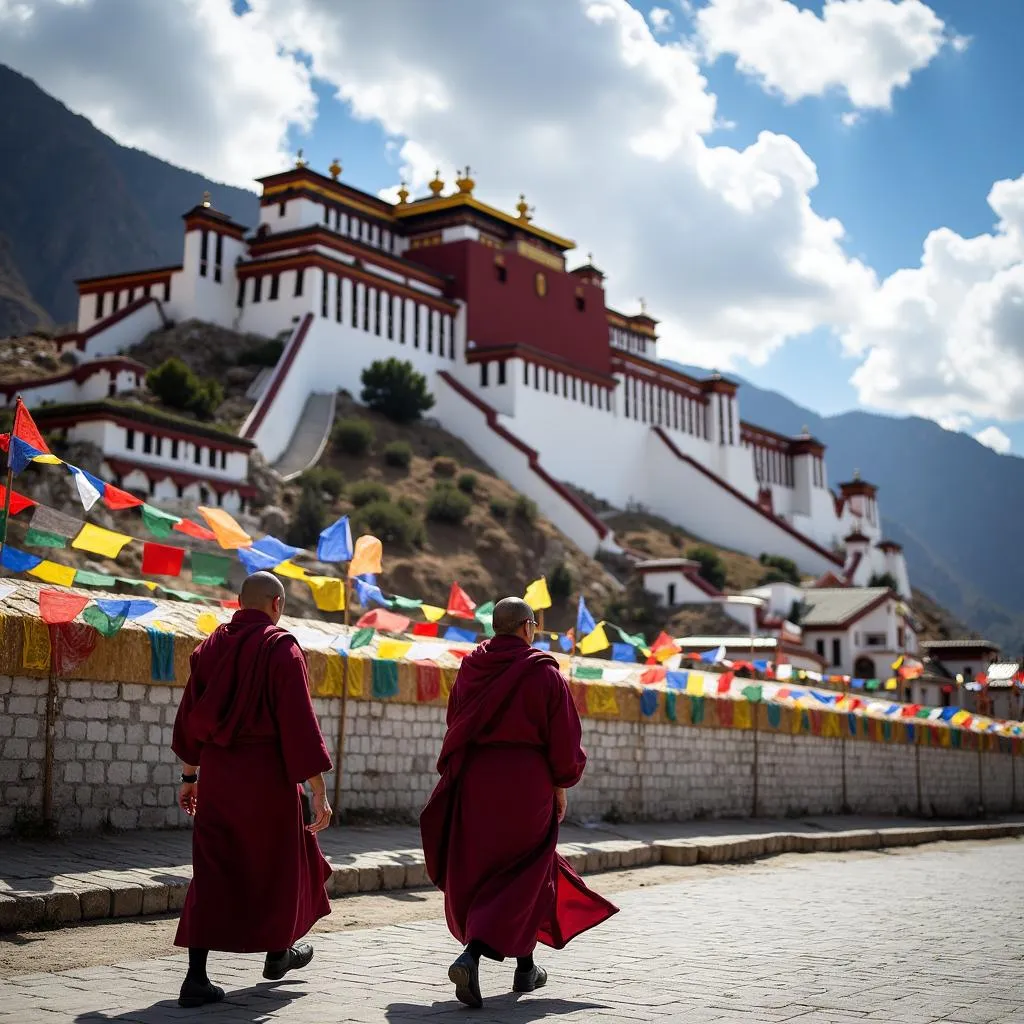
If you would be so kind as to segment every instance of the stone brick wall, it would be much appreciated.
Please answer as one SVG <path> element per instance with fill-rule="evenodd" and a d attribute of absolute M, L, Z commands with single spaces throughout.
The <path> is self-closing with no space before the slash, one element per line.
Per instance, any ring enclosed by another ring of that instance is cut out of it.
<path fill-rule="evenodd" d="M 658 820 L 759 815 L 776 816 L 854 812 L 870 814 L 904 813 L 943 816 L 975 816 L 983 805 L 988 812 L 1008 811 L 1024 802 L 1024 758 L 991 749 L 984 752 L 768 731 L 585 717 L 584 740 L 590 759 L 586 777 L 571 797 L 571 815 L 578 819 L 614 818 Z M 59 681 L 54 739 L 53 818 L 61 831 L 186 825 L 175 805 L 177 765 L 170 748 L 171 730 L 181 689 L 170 685 Z M 441 705 L 355 699 L 348 702 L 341 806 L 346 810 L 415 817 L 436 781 L 435 762 L 445 730 L 445 710 Z M 38 813 L 44 796 L 46 679 L 0 676 L 0 834 L 9 833 Z M 317 697 L 314 702 L 332 756 L 336 755 L 339 699 Z"/>

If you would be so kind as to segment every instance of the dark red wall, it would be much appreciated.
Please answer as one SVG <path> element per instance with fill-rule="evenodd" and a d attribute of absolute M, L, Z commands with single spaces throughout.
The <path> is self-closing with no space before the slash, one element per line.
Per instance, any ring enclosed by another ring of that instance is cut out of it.
<path fill-rule="evenodd" d="M 610 349 L 603 288 L 583 284 L 566 272 L 553 270 L 514 251 L 498 250 L 475 241 L 461 241 L 418 249 L 408 254 L 409 258 L 454 278 L 451 296 L 467 301 L 467 340 L 481 347 L 515 344 L 526 344 L 586 369 L 606 375 L 610 373 Z M 543 298 L 537 294 L 535 279 L 538 271 L 545 276 L 547 288 Z M 503 256 L 507 281 L 500 282 L 495 267 L 495 257 Z M 581 313 L 576 304 L 576 287 L 583 287 L 585 308 Z"/>

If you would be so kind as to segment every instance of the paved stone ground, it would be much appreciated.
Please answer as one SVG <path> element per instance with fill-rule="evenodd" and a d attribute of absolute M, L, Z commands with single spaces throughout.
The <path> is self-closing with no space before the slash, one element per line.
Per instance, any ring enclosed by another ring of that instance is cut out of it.
<path fill-rule="evenodd" d="M 830 1024 L 858 1021 L 910 1024 L 1017 1022 L 1024 1020 L 1024 983 L 1019 921 L 1024 907 L 1018 880 L 1024 867 L 1024 842 L 1013 840 L 921 848 L 898 857 L 875 852 L 848 857 L 794 857 L 736 868 L 712 879 L 635 891 L 620 896 L 621 914 L 561 952 L 540 951 L 552 975 L 547 990 L 521 998 L 508 994 L 512 965 L 485 965 L 482 982 L 486 1003 L 482 1012 L 467 1011 L 453 1000 L 445 969 L 457 950 L 440 921 L 319 936 L 315 964 L 295 981 L 261 982 L 259 957 L 212 956 L 211 973 L 229 990 L 226 1002 L 202 1012 L 178 1010 L 174 1001 L 184 968 L 182 956 L 54 974 L 26 975 L 0 985 L 0 1024 L 163 1024 L 200 1019 L 219 1024 L 356 1022 L 360 1024 L 473 1021 L 483 1024 L 522 1024 L 549 1019 L 571 1024 L 651 1021 Z"/>

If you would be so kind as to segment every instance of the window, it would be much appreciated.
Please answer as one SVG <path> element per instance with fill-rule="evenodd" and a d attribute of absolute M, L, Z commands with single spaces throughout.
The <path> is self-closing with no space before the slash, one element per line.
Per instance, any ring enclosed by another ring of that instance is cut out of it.
<path fill-rule="evenodd" d="M 347 213 L 343 212 L 339 214 L 338 227 L 339 232 L 343 234 L 348 234 L 349 220 Z"/>
<path fill-rule="evenodd" d="M 253 303 L 257 303 L 261 301 L 262 285 L 262 275 L 257 275 L 254 279 L 254 288 L 252 300 Z"/>
<path fill-rule="evenodd" d="M 220 283 L 222 279 L 223 238 L 223 234 L 216 233 L 214 279 L 216 283 Z"/>
<path fill-rule="evenodd" d="M 152 283 L 147 283 L 143 289 L 143 296 L 147 298 L 151 298 L 152 288 Z M 220 279 L 220 269 L 218 266 L 216 274 L 216 279 L 219 283 Z"/>
<path fill-rule="evenodd" d="M 238 285 L 236 301 L 236 307 L 240 309 L 243 305 L 244 301 L 246 284 L 246 279 L 240 278 L 238 282 Z"/>
<path fill-rule="evenodd" d="M 339 274 L 335 279 L 335 319 L 337 323 L 341 323 L 343 315 L 343 300 L 342 296 L 343 292 L 342 279 Z"/>
<path fill-rule="evenodd" d="M 418 304 L 414 304 L 414 348 L 420 348 L 420 316 L 422 307 Z"/>
<path fill-rule="evenodd" d="M 176 439 L 171 439 L 171 447 L 170 458 L 177 460 L 179 457 L 179 441 Z"/>
<path fill-rule="evenodd" d="M 839 638 L 833 638 L 832 643 L 832 665 L 837 666 L 841 664 L 841 642 Z"/>
<path fill-rule="evenodd" d="M 108 384 L 108 397 L 115 397 L 117 390 L 117 384 L 116 377 L 112 377 Z"/>
<path fill-rule="evenodd" d="M 285 217 L 286 207 L 286 201 L 280 201 L 278 209 L 278 217 Z"/>
<path fill-rule="evenodd" d="M 163 297 L 164 301 L 169 301 L 171 296 L 171 281 L 169 278 L 164 284 L 164 293 Z"/>
<path fill-rule="evenodd" d="M 358 283 L 353 283 L 352 288 L 351 328 L 358 328 L 358 307 L 361 293 L 362 293 L 364 286 Z"/>
<path fill-rule="evenodd" d="M 507 271 L 504 265 L 495 263 L 495 272 L 497 281 L 503 284 L 507 282 Z"/>
<path fill-rule="evenodd" d="M 115 289 L 113 293 L 112 306 L 112 312 L 117 312 L 119 308 L 120 302 L 120 292 Z"/>
<path fill-rule="evenodd" d="M 151 454 L 153 446 L 153 436 L 147 433 L 143 433 L 143 452 L 146 454 Z"/>
<path fill-rule="evenodd" d="M 271 277 L 268 299 L 272 301 L 277 300 L 279 296 L 280 278 L 280 273 L 274 273 Z"/>
<path fill-rule="evenodd" d="M 323 212 L 323 223 L 329 225 L 330 221 L 330 209 L 328 205 L 324 203 Z"/>
<path fill-rule="evenodd" d="M 533 385 L 535 389 L 540 390 L 540 369 L 538 365 L 534 363 L 534 380 Z"/>
<path fill-rule="evenodd" d="M 524 378 L 523 384 L 529 386 L 529 364 L 525 361 L 523 362 Z"/>
<path fill-rule="evenodd" d="M 135 433 L 134 429 L 128 428 L 126 431 L 125 445 L 128 450 L 134 450 L 135 446 Z"/>
<path fill-rule="evenodd" d="M 822 639 L 816 639 L 816 651 L 819 656 L 824 657 L 825 655 L 825 641 Z"/>
<path fill-rule="evenodd" d="M 326 319 L 328 315 L 329 287 L 328 273 L 322 271 L 321 276 L 322 281 L 321 294 L 321 316 Z"/>
<path fill-rule="evenodd" d="M 498 362 L 498 385 L 505 385 L 507 382 L 507 370 L 506 361 L 502 360 Z"/>
<path fill-rule="evenodd" d="M 571 385 L 571 396 L 573 400 L 577 400 L 577 378 L 572 376 Z"/>
<path fill-rule="evenodd" d="M 427 352 L 433 354 L 434 332 L 435 316 L 434 312 L 427 307 L 425 307 L 427 326 Z"/>
<path fill-rule="evenodd" d="M 399 340 L 401 344 L 406 344 L 405 327 L 406 319 L 405 315 L 406 303 L 406 299 L 402 298 L 399 301 L 399 321 L 398 328 Z"/>
<path fill-rule="evenodd" d="M 676 583 L 669 583 L 667 589 L 667 603 L 670 607 L 675 605 L 676 601 Z"/>
<path fill-rule="evenodd" d="M 394 314 L 396 302 L 401 301 L 398 297 L 388 295 L 387 300 L 387 337 L 390 341 L 394 339 L 394 334 L 395 318 Z"/>
<path fill-rule="evenodd" d="M 376 246 L 379 246 L 380 236 L 380 230 L 378 226 L 374 225 L 371 231 L 371 243 Z"/>
<path fill-rule="evenodd" d="M 163 452 L 163 438 L 157 436 L 155 447 L 155 454 L 158 456 L 162 456 Z"/>
<path fill-rule="evenodd" d="M 220 467 L 222 470 L 226 470 L 226 465 L 227 457 L 226 452 L 222 450 L 220 453 Z"/>
<path fill-rule="evenodd" d="M 296 297 L 302 296 L 304 283 L 304 268 L 300 268 L 296 272 L 294 295 Z"/>
<path fill-rule="evenodd" d="M 196 465 L 201 464 L 201 456 L 202 450 L 199 445 L 195 445 L 193 453 L 193 460 Z"/>
<path fill-rule="evenodd" d="M 375 323 L 374 332 L 376 336 L 380 336 L 382 328 L 382 302 L 384 297 L 382 292 L 378 289 L 375 294 Z"/>
<path fill-rule="evenodd" d="M 480 362 L 480 387 L 487 387 L 489 382 L 488 380 L 489 366 L 488 362 Z"/>
<path fill-rule="evenodd" d="M 544 389 L 545 393 L 550 393 L 550 372 L 549 368 L 545 367 L 544 372 Z"/>
<path fill-rule="evenodd" d="M 208 463 L 210 468 L 215 468 L 216 464 L 216 458 L 217 452 L 211 447 L 208 454 Z"/>
<path fill-rule="evenodd" d="M 200 276 L 207 276 L 209 233 L 207 229 L 201 230 L 200 247 Z"/>
<path fill-rule="evenodd" d="M 581 295 L 577 295 L 575 299 L 576 309 L 580 312 L 585 312 L 585 298 Z"/>
<path fill-rule="evenodd" d="M 104 306 L 105 294 L 99 291 L 95 296 L 95 305 L 94 316 L 97 320 L 104 316 Z"/>
<path fill-rule="evenodd" d="M 180 484 L 176 485 L 177 497 L 181 500 L 184 496 L 184 487 Z"/>
<path fill-rule="evenodd" d="M 897 644 L 898 648 L 902 650 L 905 645 L 905 628 L 901 625 L 897 630 Z"/>
<path fill-rule="evenodd" d="M 368 333 L 370 329 L 370 298 L 371 290 L 367 286 L 363 286 L 362 291 L 363 300 L 362 305 L 363 312 L 362 323 L 362 329 Z"/>

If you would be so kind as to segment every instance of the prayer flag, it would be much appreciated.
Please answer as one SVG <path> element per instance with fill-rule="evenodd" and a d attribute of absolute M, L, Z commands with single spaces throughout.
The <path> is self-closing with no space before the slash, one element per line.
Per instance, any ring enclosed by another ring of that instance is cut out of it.
<path fill-rule="evenodd" d="M 574 675 L 576 679 L 588 681 L 601 680 L 604 675 L 604 671 L 602 667 L 596 666 L 578 665 L 575 670 Z"/>
<path fill-rule="evenodd" d="M 421 600 L 398 596 L 394 596 L 390 599 L 393 607 L 404 610 L 420 610 L 423 603 Z"/>
<path fill-rule="evenodd" d="M 26 508 L 34 506 L 37 504 L 34 500 L 18 493 L 12 490 L 10 498 L 10 515 L 17 515 Z M 0 511 L 7 502 L 7 493 L 5 485 L 0 485 Z"/>
<path fill-rule="evenodd" d="M 253 543 L 252 549 L 263 553 L 269 556 L 276 558 L 278 563 L 288 560 L 301 552 L 301 548 L 289 545 L 274 537 L 267 535 Z"/>
<path fill-rule="evenodd" d="M 207 635 L 211 634 L 218 626 L 221 622 L 213 612 L 203 612 L 197 617 L 196 625 L 199 631 Z"/>
<path fill-rule="evenodd" d="M 884 688 L 888 691 L 892 691 L 898 689 L 898 679 L 894 678 L 891 678 L 886 680 Z"/>
<path fill-rule="evenodd" d="M 213 532 L 198 524 L 188 519 L 183 519 L 175 524 L 173 528 L 176 531 L 200 540 L 212 541 L 216 541 L 216 536 Z"/>
<path fill-rule="evenodd" d="M 579 599 L 576 626 L 576 636 L 583 637 L 594 632 L 597 627 L 594 619 L 587 607 L 582 594 Z"/>
<path fill-rule="evenodd" d="M 143 546 L 143 555 L 141 571 L 146 575 L 176 576 L 180 574 L 184 559 L 185 549 L 147 542 Z"/>
<path fill-rule="evenodd" d="M 486 636 L 489 637 L 494 635 L 493 626 L 493 616 L 494 602 L 490 601 L 477 607 L 474 614 L 475 620 L 482 625 Z"/>
<path fill-rule="evenodd" d="M 90 479 L 89 475 L 76 467 L 68 466 L 71 472 L 75 482 L 79 497 L 85 510 L 90 511 L 100 497 L 103 487 L 98 488 L 91 482 L 97 478 Z M 103 481 L 97 481 L 101 486 Z"/>
<path fill-rule="evenodd" d="M 260 571 L 271 571 L 278 564 L 278 560 L 264 553 L 245 548 L 238 548 L 236 553 L 248 575 Z"/>
<path fill-rule="evenodd" d="M 685 670 L 681 671 L 671 671 L 667 672 L 667 687 L 670 689 L 684 691 L 687 689 L 689 673 Z"/>
<path fill-rule="evenodd" d="M 413 634 L 419 636 L 437 637 L 439 634 L 439 627 L 436 621 L 413 624 Z"/>
<path fill-rule="evenodd" d="M 50 625 L 69 622 L 75 619 L 90 602 L 87 596 L 49 590 L 41 590 L 38 595 L 40 615 L 44 622 Z"/>
<path fill-rule="evenodd" d="M 143 502 L 141 510 L 143 523 L 150 532 L 159 539 L 163 539 L 169 536 L 176 525 L 180 522 L 180 518 Z"/>
<path fill-rule="evenodd" d="M 91 605 L 82 612 L 83 621 L 95 629 L 103 636 L 108 638 L 114 635 L 122 628 L 125 621 L 125 615 L 115 616 L 107 615 L 104 611 L 95 605 Z"/>
<path fill-rule="evenodd" d="M 232 563 L 228 556 L 192 551 L 190 555 L 191 577 L 194 583 L 202 585 L 221 586 L 226 585 Z"/>
<path fill-rule="evenodd" d="M 28 570 L 29 574 L 45 582 L 64 587 L 69 587 L 74 583 L 75 572 L 73 568 L 46 560 L 42 560 L 34 567 Z"/>
<path fill-rule="evenodd" d="M 173 589 L 166 587 L 160 587 L 161 591 L 175 599 L 189 603 L 206 600 L 203 596 L 190 592 Z"/>
<path fill-rule="evenodd" d="M 405 657 L 413 646 L 411 642 L 388 638 L 385 638 L 380 641 L 377 651 L 377 657 L 381 659 L 390 660 L 397 660 Z"/>
<path fill-rule="evenodd" d="M 695 697 L 700 697 L 704 696 L 704 676 L 700 673 L 692 672 L 688 674 L 686 689 L 686 693 Z"/>
<path fill-rule="evenodd" d="M 382 545 L 380 540 L 371 535 L 363 535 L 356 540 L 353 554 L 349 564 L 348 573 L 349 577 L 356 577 L 368 573 L 382 573 Z"/>
<path fill-rule="evenodd" d="M 109 615 L 117 616 L 123 612 L 128 620 L 136 620 L 156 610 L 156 604 L 150 600 L 140 600 L 136 599 L 127 601 L 111 599 L 96 599 L 96 605 Z"/>
<path fill-rule="evenodd" d="M 67 547 L 68 543 L 68 538 L 58 534 L 40 531 L 32 527 L 27 530 L 24 539 L 24 543 L 28 546 L 36 547 L 63 548 Z"/>
<path fill-rule="evenodd" d="M 532 646 L 536 649 L 544 651 L 550 651 L 551 647 L 550 641 L 538 639 L 534 639 Z"/>
<path fill-rule="evenodd" d="M 84 524 L 83 520 L 70 516 L 45 506 L 37 506 L 34 511 L 30 523 L 31 529 L 42 534 L 62 536 L 70 540 L 78 535 Z"/>
<path fill-rule="evenodd" d="M 453 582 L 450 592 L 446 609 L 449 616 L 470 619 L 474 619 L 476 605 L 460 586 L 457 582 Z"/>
<path fill-rule="evenodd" d="M 715 664 L 725 660 L 726 656 L 726 649 L 724 645 L 720 645 L 717 649 L 705 652 L 699 656 L 701 661 L 706 663 Z"/>
<path fill-rule="evenodd" d="M 74 585 L 79 586 L 104 587 L 113 587 L 117 581 L 115 577 L 108 574 L 78 569 L 75 574 Z"/>
<path fill-rule="evenodd" d="M 454 626 L 449 626 L 442 638 L 449 641 L 473 643 L 476 639 L 476 634 L 471 631 L 459 628 Z"/>
<path fill-rule="evenodd" d="M 586 688 L 586 705 L 588 714 L 602 714 L 615 715 L 619 713 L 619 708 L 616 696 L 616 688 L 609 685 L 593 685 Z"/>
<path fill-rule="evenodd" d="M 597 624 L 588 634 L 581 639 L 578 645 L 578 650 L 580 654 L 587 655 L 599 652 L 609 647 L 609 641 L 604 628 L 604 622 Z"/>
<path fill-rule="evenodd" d="M 197 510 L 206 522 L 221 547 L 228 550 L 236 550 L 240 548 L 248 548 L 252 543 L 252 539 L 233 518 L 224 509 L 199 506 Z"/>
<path fill-rule="evenodd" d="M 354 650 L 369 645 L 373 640 L 376 631 L 371 627 L 366 627 L 358 630 L 352 637 L 349 649 Z"/>
<path fill-rule="evenodd" d="M 354 581 L 357 599 L 364 608 L 373 603 L 387 608 L 391 608 L 391 602 L 383 594 L 379 587 L 374 584 L 368 583 L 358 578 Z"/>
<path fill-rule="evenodd" d="M 732 682 L 734 678 L 734 674 L 731 672 L 726 672 L 719 676 L 717 684 L 717 694 L 728 694 L 730 691 Z"/>
<path fill-rule="evenodd" d="M 273 571 L 279 575 L 292 579 L 307 580 L 307 571 L 290 560 L 285 560 L 274 566 Z"/>
<path fill-rule="evenodd" d="M 12 429 L 9 436 L 8 463 L 13 473 L 18 474 L 32 461 L 47 462 L 53 464 L 60 464 L 60 460 L 51 454 L 46 443 L 19 395 L 16 401 L 16 406 Z"/>
<path fill-rule="evenodd" d="M 656 713 L 658 705 L 658 691 L 648 688 L 641 693 L 641 713 L 646 717 L 651 717 Z"/>
<path fill-rule="evenodd" d="M 524 597 L 525 602 L 535 611 L 538 611 L 550 608 L 552 604 L 548 589 L 546 577 L 542 577 L 528 584 Z"/>
<path fill-rule="evenodd" d="M 345 580 L 338 578 L 320 576 L 308 577 L 305 582 L 310 586 L 316 606 L 320 611 L 329 612 L 343 611 L 345 607 Z"/>
<path fill-rule="evenodd" d="M 317 559 L 322 562 L 345 562 L 351 560 L 353 556 L 353 547 L 349 517 L 343 516 L 333 524 L 322 531 L 318 539 L 317 552 Z"/>
<path fill-rule="evenodd" d="M 103 503 L 110 509 L 116 511 L 140 506 L 144 504 L 143 500 L 128 492 L 105 482 L 101 492 Z"/>
<path fill-rule="evenodd" d="M 410 618 L 378 607 L 366 613 L 356 623 L 357 627 L 362 628 L 371 627 L 379 630 L 396 633 L 405 633 L 410 627 Z"/>
<path fill-rule="evenodd" d="M 151 678 L 155 681 L 175 681 L 174 660 L 174 637 L 172 633 L 158 629 L 153 625 L 146 628 L 149 636 L 151 649 Z"/>
<path fill-rule="evenodd" d="M 560 634 L 558 637 L 558 644 L 562 651 L 569 654 L 573 648 L 573 640 L 571 634 Z"/>
<path fill-rule="evenodd" d="M 437 623 L 445 614 L 445 609 L 439 607 L 426 604 L 421 604 L 420 610 L 429 623 Z"/>
<path fill-rule="evenodd" d="M 763 699 L 763 687 L 760 685 L 748 685 L 743 688 L 742 693 L 743 697 L 750 703 L 760 703 Z"/>
<path fill-rule="evenodd" d="M 72 542 L 73 548 L 96 554 L 109 559 L 116 559 L 120 554 L 123 547 L 131 541 L 132 537 L 99 527 L 91 523 L 85 523 L 79 533 Z"/>
<path fill-rule="evenodd" d="M 680 649 L 673 639 L 666 632 L 662 631 L 655 640 L 650 649 L 659 662 L 664 661 L 673 655 L 680 652 Z"/>
<path fill-rule="evenodd" d="M 612 643 L 612 660 L 620 662 L 627 662 L 631 663 L 636 661 L 636 649 L 633 645 L 626 643 Z"/>

